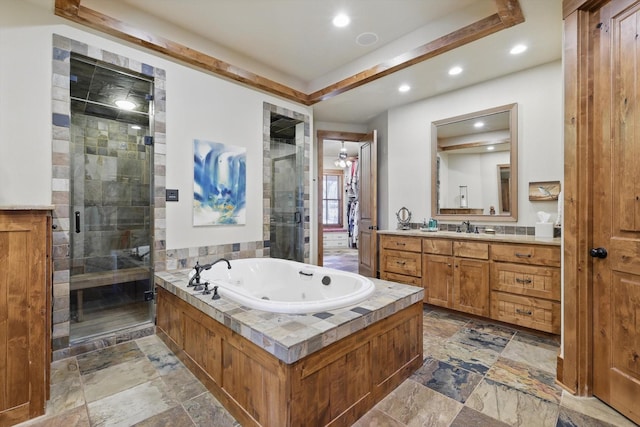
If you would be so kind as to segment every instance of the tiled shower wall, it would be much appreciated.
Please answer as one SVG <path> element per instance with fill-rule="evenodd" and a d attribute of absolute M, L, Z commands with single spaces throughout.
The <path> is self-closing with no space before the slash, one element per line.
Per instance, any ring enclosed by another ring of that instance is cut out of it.
<path fill-rule="evenodd" d="M 74 236 L 72 250 L 71 275 L 133 267 L 131 256 L 126 256 L 133 248 L 150 245 L 151 214 L 150 209 L 150 163 L 151 147 L 144 144 L 144 136 L 149 134 L 147 129 L 134 129 L 126 123 L 74 113 L 71 118 L 71 145 L 70 151 L 72 170 L 71 190 L 73 210 L 79 212 L 82 219 L 84 232 Z"/>
<path fill-rule="evenodd" d="M 195 264 L 196 260 L 207 263 L 218 257 L 240 258 L 269 256 L 270 236 L 271 159 L 270 154 L 270 116 L 272 112 L 304 121 L 304 252 L 305 262 L 309 262 L 310 204 L 310 121 L 308 116 L 264 102 L 263 109 L 263 235 L 259 241 L 166 250 L 166 212 L 165 205 L 166 157 L 166 113 L 165 71 L 141 62 L 54 34 L 52 55 L 52 201 L 54 205 L 53 258 L 54 269 L 52 306 L 53 316 L 53 328 L 52 339 L 53 361 L 153 333 L 155 329 L 152 324 L 130 330 L 125 330 L 71 345 L 69 338 L 70 314 L 70 264 L 71 201 L 70 197 L 71 179 L 71 123 L 69 85 L 70 71 L 70 53 L 74 52 L 141 73 L 154 78 L 154 116 L 151 124 L 154 139 L 153 156 L 153 177 L 154 187 L 152 204 L 150 213 L 153 224 L 153 263 L 155 271 L 160 271 L 187 268 Z"/>

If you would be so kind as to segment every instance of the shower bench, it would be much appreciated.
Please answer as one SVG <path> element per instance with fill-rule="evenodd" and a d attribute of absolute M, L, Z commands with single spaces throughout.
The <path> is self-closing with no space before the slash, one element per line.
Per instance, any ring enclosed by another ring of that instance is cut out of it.
<path fill-rule="evenodd" d="M 108 285 L 132 282 L 140 280 L 151 279 L 149 269 L 145 267 L 133 267 L 124 269 L 107 271 L 86 273 L 72 276 L 70 283 L 70 291 L 77 291 L 77 318 L 78 322 L 83 321 L 83 290 Z"/>

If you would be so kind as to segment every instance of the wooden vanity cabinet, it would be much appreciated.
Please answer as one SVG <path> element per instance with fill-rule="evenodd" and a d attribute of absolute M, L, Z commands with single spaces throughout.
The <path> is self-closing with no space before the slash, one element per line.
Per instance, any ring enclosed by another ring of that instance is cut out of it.
<path fill-rule="evenodd" d="M 460 236 L 442 237 L 428 232 L 429 236 L 380 234 L 381 279 L 425 287 L 424 302 L 430 304 L 556 334 L 560 334 L 560 246 L 538 241 L 508 242 Z"/>
<path fill-rule="evenodd" d="M 421 257 L 422 249 L 422 239 L 418 237 L 412 237 L 380 235 L 380 279 L 387 280 L 418 286 L 422 286 L 422 261 Z"/>
<path fill-rule="evenodd" d="M 433 239 L 424 239 L 423 246 L 423 285 L 425 289 L 425 299 L 428 303 L 482 316 L 489 316 L 489 266 L 488 261 L 489 253 L 488 244 L 479 242 L 456 241 Z"/>
<path fill-rule="evenodd" d="M 453 242 L 450 240 L 438 239 L 423 239 L 423 273 L 422 282 L 425 290 L 424 295 L 424 301 L 430 304 L 444 307 L 453 308 L 453 283 L 454 279 L 453 268 Z"/>
<path fill-rule="evenodd" d="M 547 332 L 560 334 L 560 248 L 556 246 L 508 244 L 491 244 L 491 318 Z"/>
<path fill-rule="evenodd" d="M 481 316 L 489 316 L 489 251 L 488 244 L 483 242 L 453 241 L 454 261 L 453 309 Z"/>

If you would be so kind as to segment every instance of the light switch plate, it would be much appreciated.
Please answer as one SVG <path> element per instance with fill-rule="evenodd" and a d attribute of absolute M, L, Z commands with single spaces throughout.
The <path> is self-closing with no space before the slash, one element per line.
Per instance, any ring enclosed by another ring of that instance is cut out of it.
<path fill-rule="evenodd" d="M 179 193 L 178 189 L 166 189 L 166 201 L 176 201 L 176 203 L 179 199 Z"/>

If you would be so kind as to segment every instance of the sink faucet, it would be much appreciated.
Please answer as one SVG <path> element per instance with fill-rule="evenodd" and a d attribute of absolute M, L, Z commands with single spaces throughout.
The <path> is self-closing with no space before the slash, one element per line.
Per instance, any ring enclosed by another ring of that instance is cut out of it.
<path fill-rule="evenodd" d="M 472 233 L 473 231 L 473 227 L 470 222 L 469 220 L 461 222 L 463 227 L 464 225 L 466 233 Z"/>

